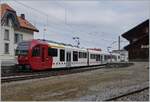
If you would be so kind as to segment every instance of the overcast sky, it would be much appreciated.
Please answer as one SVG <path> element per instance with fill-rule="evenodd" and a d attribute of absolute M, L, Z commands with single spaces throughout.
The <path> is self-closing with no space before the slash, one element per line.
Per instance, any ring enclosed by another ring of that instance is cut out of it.
<path fill-rule="evenodd" d="M 133 27 L 139 24 L 147 19 L 149 19 L 150 6 L 150 1 L 148 0 L 98 0 L 90 0 L 76 0 L 78 1 L 72 0 L 18 0 L 2 0 L 3 3 L 7 3 L 16 10 L 17 14 L 19 15 L 22 13 L 24 13 L 27 19 L 33 24 L 40 30 L 40 32 L 35 34 L 33 37 L 42 39 L 44 33 L 46 39 L 61 42 L 75 44 L 74 39 L 73 41 L 72 37 L 77 36 L 80 38 L 81 47 L 96 48 L 102 48 L 102 50 L 106 50 L 107 47 L 111 45 L 112 49 L 117 49 L 118 46 L 117 43 L 111 44 L 115 41 L 117 41 L 119 35 L 120 35 L 129 30 Z M 121 42 L 121 47 L 123 47 L 129 43 L 126 42 Z M 125 39 L 121 38 L 121 40 L 126 41 Z M 44 28 L 46 28 L 46 31 L 44 31 Z"/>

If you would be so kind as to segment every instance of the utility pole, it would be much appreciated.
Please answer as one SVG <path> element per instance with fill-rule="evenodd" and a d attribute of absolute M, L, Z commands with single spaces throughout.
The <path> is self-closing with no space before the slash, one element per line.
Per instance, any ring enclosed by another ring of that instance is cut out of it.
<path fill-rule="evenodd" d="M 118 50 L 120 50 L 120 36 L 118 36 Z"/>
<path fill-rule="evenodd" d="M 46 26 L 44 24 L 43 35 L 43 40 L 47 40 L 45 38 L 46 30 Z"/>

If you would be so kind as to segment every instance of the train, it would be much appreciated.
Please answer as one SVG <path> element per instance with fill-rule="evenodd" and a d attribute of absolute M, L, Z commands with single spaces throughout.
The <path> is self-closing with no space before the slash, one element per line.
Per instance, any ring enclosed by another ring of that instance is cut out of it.
<path fill-rule="evenodd" d="M 32 40 L 20 42 L 17 47 L 16 51 L 18 63 L 18 66 L 21 67 L 35 71 L 45 70 L 49 69 L 64 68 L 80 67 L 85 66 L 101 65 L 114 62 L 119 62 L 121 61 L 121 57 L 120 54 L 115 53 L 113 54 L 108 53 L 104 53 L 101 51 L 92 49 L 84 48 L 79 48 L 75 46 L 73 46 L 69 44 L 59 43 L 51 41 L 44 40 L 38 39 L 32 39 Z"/>

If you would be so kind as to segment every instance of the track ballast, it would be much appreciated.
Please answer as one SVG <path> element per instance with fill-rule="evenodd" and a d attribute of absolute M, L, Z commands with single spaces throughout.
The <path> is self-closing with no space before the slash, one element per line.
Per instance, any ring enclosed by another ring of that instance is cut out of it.
<path fill-rule="evenodd" d="M 27 80 L 32 79 L 43 78 L 52 76 L 65 75 L 69 74 L 78 73 L 82 72 L 95 70 L 98 69 L 106 67 L 104 66 L 106 65 L 101 66 L 103 65 L 99 66 L 92 66 L 79 68 L 75 68 L 67 69 L 68 68 L 64 69 L 60 69 L 50 70 L 39 72 L 29 72 L 23 73 L 19 75 L 17 75 L 17 73 L 13 75 L 4 77 L 1 77 L 1 82 L 3 83 L 15 81 Z"/>

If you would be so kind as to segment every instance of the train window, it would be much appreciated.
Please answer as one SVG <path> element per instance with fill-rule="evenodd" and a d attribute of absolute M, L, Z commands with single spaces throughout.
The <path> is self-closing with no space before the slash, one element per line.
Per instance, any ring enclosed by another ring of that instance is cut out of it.
<path fill-rule="evenodd" d="M 87 58 L 87 53 L 83 53 L 83 57 L 86 58 Z"/>
<path fill-rule="evenodd" d="M 92 59 L 96 59 L 96 55 L 94 53 L 94 58 Z"/>
<path fill-rule="evenodd" d="M 98 55 L 95 55 L 96 59 L 97 62 L 98 60 Z"/>
<path fill-rule="evenodd" d="M 90 54 L 90 59 L 92 59 L 92 54 Z"/>
<path fill-rule="evenodd" d="M 32 51 L 32 55 L 33 57 L 40 56 L 40 46 L 35 46 L 37 47 L 34 47 Z"/>
<path fill-rule="evenodd" d="M 79 52 L 79 58 L 87 58 L 87 53 L 81 52 Z"/>
<path fill-rule="evenodd" d="M 90 54 L 90 58 L 92 59 L 96 59 L 96 55 L 94 54 Z"/>
<path fill-rule="evenodd" d="M 96 55 L 96 61 L 100 61 L 100 55 Z"/>
<path fill-rule="evenodd" d="M 108 57 L 108 55 L 104 55 L 104 60 L 108 60 L 109 55 Z"/>
<path fill-rule="evenodd" d="M 94 59 L 94 58 L 93 54 L 90 54 L 90 59 Z"/>
<path fill-rule="evenodd" d="M 60 61 L 65 61 L 65 50 L 60 49 Z"/>
<path fill-rule="evenodd" d="M 101 62 L 103 60 L 103 56 L 101 54 L 100 58 Z"/>
<path fill-rule="evenodd" d="M 79 58 L 82 58 L 82 52 L 79 52 Z"/>
<path fill-rule="evenodd" d="M 52 48 L 48 48 L 48 55 L 50 56 L 57 57 L 57 49 Z"/>
<path fill-rule="evenodd" d="M 77 51 L 73 51 L 73 61 L 78 61 L 78 52 Z"/>
<path fill-rule="evenodd" d="M 28 50 L 15 50 L 15 56 L 20 55 L 27 55 L 28 54 Z"/>

